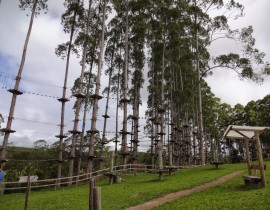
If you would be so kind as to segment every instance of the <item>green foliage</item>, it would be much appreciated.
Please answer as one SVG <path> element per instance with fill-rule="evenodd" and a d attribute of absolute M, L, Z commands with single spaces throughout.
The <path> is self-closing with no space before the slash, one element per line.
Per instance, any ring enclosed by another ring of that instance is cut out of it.
<path fill-rule="evenodd" d="M 4 169 L 6 173 L 5 181 L 18 181 L 20 176 L 33 175 L 38 175 L 40 180 L 41 179 L 55 178 L 57 162 L 56 163 L 57 151 L 53 147 L 49 148 L 47 142 L 44 140 L 39 140 L 34 143 L 34 148 L 9 147 L 8 148 L 8 161 L 5 165 Z M 64 153 L 66 156 L 65 152 Z"/>
<path fill-rule="evenodd" d="M 81 99 L 81 107 L 84 107 L 87 101 L 87 110 L 89 110 L 93 103 L 93 99 L 92 99 L 90 94 L 89 93 L 93 92 L 94 87 L 94 83 L 96 79 L 96 75 L 92 74 L 89 74 L 91 73 L 87 71 L 85 72 L 84 72 L 82 84 L 80 84 L 80 77 L 75 80 L 74 83 L 73 87 L 71 89 L 72 95 L 76 94 L 80 91 L 79 90 L 80 85 L 82 85 L 82 89 L 81 94 L 86 95 L 86 97 Z M 76 101 L 73 108 L 74 110 L 76 107 Z M 86 98 L 87 97 L 89 98 Z"/>
<path fill-rule="evenodd" d="M 37 4 L 36 7 L 35 13 L 36 15 L 40 14 L 43 9 L 45 13 L 47 12 L 48 8 L 47 1 L 49 0 L 19 0 L 20 4 L 19 3 L 19 8 L 22 10 L 26 10 L 28 7 L 31 11 L 36 3 Z"/>

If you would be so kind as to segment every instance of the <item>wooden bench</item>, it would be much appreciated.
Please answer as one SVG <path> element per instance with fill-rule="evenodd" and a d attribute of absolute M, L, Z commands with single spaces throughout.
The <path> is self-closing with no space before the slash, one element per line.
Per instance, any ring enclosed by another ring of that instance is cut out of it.
<path fill-rule="evenodd" d="M 121 183 L 122 181 L 122 179 L 121 174 L 120 174 L 116 172 L 108 172 L 103 174 L 105 175 L 103 176 L 108 176 L 109 178 L 109 183 L 110 185 L 114 183 Z"/>
<path fill-rule="evenodd" d="M 253 171 L 252 175 L 250 175 L 242 176 L 243 179 L 245 183 L 245 185 L 252 185 L 256 184 L 254 185 L 261 183 L 262 181 L 261 177 L 257 176 L 257 171 L 260 171 L 260 166 L 258 165 L 251 165 L 251 170 Z M 266 170 L 266 165 L 264 165 L 264 170 Z"/>

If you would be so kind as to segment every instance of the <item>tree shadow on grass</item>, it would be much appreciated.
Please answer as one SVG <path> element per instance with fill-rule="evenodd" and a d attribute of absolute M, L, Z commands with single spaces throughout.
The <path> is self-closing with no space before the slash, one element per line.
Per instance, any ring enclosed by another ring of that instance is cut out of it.
<path fill-rule="evenodd" d="M 246 185 L 242 184 L 242 185 L 235 186 L 234 189 L 236 191 L 249 191 L 262 189 L 262 186 L 259 184 Z"/>
<path fill-rule="evenodd" d="M 157 183 L 166 182 L 167 181 L 165 177 L 163 180 L 159 180 L 158 178 L 153 178 L 155 179 L 147 180 L 142 180 L 141 183 Z"/>
<path fill-rule="evenodd" d="M 214 165 L 213 168 L 206 168 L 203 170 L 208 171 L 220 171 L 224 169 L 219 167 L 217 168 L 216 169 Z"/>

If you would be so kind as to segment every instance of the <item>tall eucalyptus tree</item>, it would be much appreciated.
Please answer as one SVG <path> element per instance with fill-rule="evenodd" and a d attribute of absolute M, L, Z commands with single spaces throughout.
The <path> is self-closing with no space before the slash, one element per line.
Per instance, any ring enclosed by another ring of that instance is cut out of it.
<path fill-rule="evenodd" d="M 115 63 L 116 46 L 116 41 L 117 41 L 116 37 L 112 35 L 112 34 L 113 29 L 109 34 L 111 35 L 111 39 L 109 39 L 105 53 L 105 59 L 108 64 L 108 70 L 104 73 L 109 74 L 108 82 L 108 86 L 105 88 L 104 92 L 108 93 L 107 94 L 106 99 L 105 112 L 103 116 L 104 120 L 102 136 L 101 143 L 101 147 L 99 157 L 99 169 L 102 170 L 103 166 L 103 155 L 104 145 L 108 143 L 108 141 L 106 137 L 107 127 L 107 119 L 111 117 L 108 115 L 109 107 L 109 101 L 110 97 L 111 89 L 112 78 L 115 66 L 114 61 Z"/>
<path fill-rule="evenodd" d="M 83 6 L 80 0 L 65 0 L 64 5 L 67 9 L 62 15 L 62 23 L 64 30 L 65 33 L 69 33 L 70 34 L 69 41 L 63 44 L 58 45 L 56 49 L 56 55 L 66 59 L 65 73 L 62 97 L 57 100 L 62 103 L 61 104 L 61 115 L 60 130 L 60 134 L 55 137 L 59 137 L 59 149 L 58 168 L 57 177 L 61 179 L 61 174 L 63 158 L 62 153 L 63 155 L 63 140 L 66 136 L 64 133 L 64 129 L 65 107 L 65 103 L 70 100 L 66 97 L 66 94 L 67 84 L 69 69 L 69 67 L 71 52 L 73 49 L 76 53 L 76 50 L 73 45 L 74 36 L 76 35 L 78 29 L 82 23 L 84 12 Z"/>
<path fill-rule="evenodd" d="M 35 15 L 38 15 L 43 10 L 47 11 L 48 7 L 47 4 L 47 0 L 35 0 L 31 1 L 27 0 L 20 0 L 20 2 L 19 6 L 21 10 L 26 10 L 28 7 L 31 11 L 31 14 L 29 26 L 24 45 L 23 50 L 22 56 L 19 69 L 17 75 L 15 85 L 13 89 L 7 90 L 12 93 L 12 97 L 10 109 L 7 123 L 6 128 L 1 130 L 4 132 L 4 137 L 2 146 L 0 150 L 0 162 L 1 166 L 0 167 L 6 162 L 6 159 L 7 147 L 10 134 L 16 132 L 11 129 L 11 128 L 17 97 L 17 96 L 22 94 L 22 93 L 19 89 L 20 82 L 26 58 L 27 49 L 32 29 L 34 19 Z"/>
<path fill-rule="evenodd" d="M 119 136 L 119 107 L 123 108 L 122 104 L 119 99 L 123 95 L 124 87 L 123 77 L 124 73 L 124 57 L 123 55 L 125 43 L 124 45 L 125 34 L 123 32 L 125 29 L 125 23 L 123 20 L 125 17 L 125 9 L 122 8 L 125 2 L 119 1 L 113 1 L 112 4 L 114 10 L 116 14 L 108 24 L 108 41 L 107 48 L 105 54 L 106 61 L 110 66 L 113 62 L 113 68 L 108 70 L 112 73 L 110 81 L 111 86 L 110 90 L 112 94 L 116 95 L 116 99 L 115 122 L 115 135 L 114 139 L 115 147 L 115 151 L 114 155 L 115 159 L 115 163 L 117 164 L 118 154 L 118 142 L 121 142 L 118 140 Z M 113 48 L 115 53 L 111 54 Z M 108 91 L 107 87 L 104 91 Z"/>
<path fill-rule="evenodd" d="M 125 46 L 124 53 L 125 51 L 124 58 L 123 78 L 123 98 L 119 101 L 124 104 L 123 105 L 123 127 L 121 132 L 122 134 L 122 146 L 121 150 L 122 160 L 122 164 L 125 165 L 127 164 L 127 157 L 129 154 L 127 142 L 127 136 L 129 133 L 127 130 L 127 108 L 129 100 L 128 97 L 128 76 L 129 56 L 129 8 L 129 0 L 124 1 L 125 17 L 125 36 L 124 40 Z"/>
<path fill-rule="evenodd" d="M 83 107 L 82 131 L 80 136 L 80 144 L 78 154 L 78 163 L 77 174 L 80 174 L 81 169 L 81 165 L 83 146 L 84 145 L 87 138 L 85 137 L 86 115 L 92 106 L 93 102 L 91 95 L 93 91 L 94 85 L 96 79 L 96 75 L 92 73 L 93 71 L 94 65 L 95 65 L 97 61 L 97 57 L 96 52 L 98 43 L 97 42 L 99 36 L 101 32 L 101 28 L 100 27 L 101 25 L 98 11 L 97 9 L 92 9 L 93 16 L 92 16 L 90 24 L 91 25 L 91 29 L 90 34 L 87 35 L 81 32 L 75 41 L 75 45 L 79 45 L 80 46 L 84 45 L 84 44 L 87 39 L 87 51 L 86 62 L 89 66 L 89 71 L 85 72 L 84 74 L 83 91 L 83 95 L 85 95 L 85 97 L 81 99 L 81 104 Z M 79 77 L 75 82 L 73 87 L 71 91 L 72 91 L 72 94 L 76 94 L 78 91 L 80 81 Z M 93 6 L 96 8 L 95 5 Z"/>
<path fill-rule="evenodd" d="M 145 59 L 145 53 L 144 53 L 147 29 L 149 28 L 149 15 L 147 9 L 148 4 L 149 6 L 150 1 L 140 1 L 134 0 L 129 2 L 131 14 L 130 19 L 131 36 L 130 41 L 130 58 L 131 66 L 134 70 L 133 75 L 131 80 L 132 88 L 130 89 L 131 101 L 133 105 L 133 112 L 132 116 L 133 122 L 133 131 L 134 137 L 131 142 L 132 146 L 132 160 L 134 164 L 137 163 L 138 159 L 137 155 L 138 151 L 139 135 L 139 120 L 140 116 L 139 113 L 139 109 L 141 102 L 141 96 L 140 92 L 143 85 L 144 80 L 143 75 L 143 71 Z"/>
<path fill-rule="evenodd" d="M 81 133 L 82 132 L 78 131 L 79 114 L 81 107 L 81 102 L 83 98 L 87 97 L 87 96 L 83 94 L 83 86 L 86 62 L 87 56 L 88 46 L 88 39 L 85 39 L 82 48 L 83 46 L 83 52 L 81 66 L 82 66 L 81 71 L 80 77 L 78 91 L 72 96 L 76 97 L 76 103 L 75 101 L 76 106 L 75 111 L 75 116 L 73 130 L 69 131 L 72 135 L 71 149 L 70 156 L 69 170 L 70 184 L 72 184 L 73 169 L 74 165 L 75 153 L 75 147 L 76 139 L 77 135 Z M 89 34 L 90 28 L 90 24 L 92 13 L 92 0 L 89 0 L 88 12 L 87 13 L 86 23 L 84 34 L 87 37 Z M 88 76 L 91 77 L 91 75 Z"/>
<path fill-rule="evenodd" d="M 105 25 L 107 4 L 107 0 L 103 0 L 100 4 L 102 9 L 102 29 L 100 39 L 99 47 L 98 66 L 96 81 L 96 85 L 95 94 L 92 95 L 94 101 L 93 102 L 93 107 L 91 123 L 90 135 L 89 146 L 89 152 L 88 161 L 87 172 L 90 173 L 93 171 L 93 167 L 94 149 L 94 143 L 96 131 L 96 125 L 98 106 L 98 100 L 101 99 L 100 92 L 100 84 L 102 68 L 104 49 Z"/>
<path fill-rule="evenodd" d="M 244 7 L 236 1 L 229 1 L 225 4 L 224 1 L 211 1 L 195 0 L 193 7 L 194 42 L 193 46 L 195 50 L 195 58 L 197 77 L 198 110 L 198 116 L 199 132 L 201 164 L 204 164 L 204 155 L 203 151 L 204 137 L 202 112 L 201 87 L 200 89 L 201 78 L 212 72 L 213 69 L 222 68 L 232 69 L 237 72 L 240 78 L 247 78 L 256 81 L 261 81 L 260 74 L 261 73 L 267 71 L 267 66 L 263 59 L 265 55 L 255 48 L 255 41 L 252 35 L 252 27 L 245 28 L 240 30 L 231 30 L 228 21 L 227 13 L 232 14 L 231 10 L 234 10 L 236 19 L 242 15 Z M 212 59 L 213 66 L 209 63 L 210 55 L 206 48 L 213 44 L 213 43 L 220 39 L 230 39 L 234 41 L 236 40 L 240 42 L 242 46 L 242 56 L 238 54 L 232 53 L 217 56 Z M 211 9 L 216 9 L 218 15 L 213 17 L 209 15 Z M 254 70 L 259 67 L 261 70 L 259 74 Z"/>
<path fill-rule="evenodd" d="M 79 175 L 81 170 L 82 156 L 83 149 L 83 145 L 85 145 L 87 141 L 87 137 L 85 136 L 86 116 L 87 113 L 93 104 L 93 100 L 91 97 L 93 90 L 94 84 L 96 80 L 96 75 L 92 73 L 93 69 L 97 62 L 97 53 L 96 53 L 98 46 L 98 42 L 102 29 L 102 21 L 100 18 L 100 5 L 97 0 L 93 0 L 92 3 L 93 7 L 91 9 L 91 21 L 89 22 L 91 29 L 88 34 L 82 33 L 81 32 L 75 41 L 75 45 L 84 46 L 85 42 L 87 42 L 87 47 L 86 62 L 89 66 L 89 72 L 85 72 L 85 82 L 83 88 L 83 94 L 86 96 L 80 101 L 83 106 L 83 112 L 82 129 L 78 154 L 78 163 L 77 174 Z M 74 94 L 77 93 L 79 86 L 79 82 L 73 86 L 77 89 L 71 92 Z"/>
<path fill-rule="evenodd" d="M 82 158 L 84 147 L 86 144 L 87 139 L 85 135 L 86 119 L 86 115 L 92 105 L 92 101 L 90 97 L 91 96 L 91 92 L 93 92 L 95 78 L 96 78 L 94 74 L 92 74 L 92 69 L 94 64 L 94 60 L 95 56 L 93 55 L 92 54 L 92 58 L 90 61 L 90 68 L 89 72 L 84 72 L 83 86 L 83 90 L 82 94 L 85 95 L 81 102 L 83 106 L 82 111 L 83 109 L 82 129 L 79 140 L 80 138 L 78 153 L 76 157 L 78 162 L 77 165 L 77 175 L 80 175 L 81 170 Z M 79 78 L 77 78 L 74 83 L 74 85 L 71 91 L 73 95 L 78 93 L 79 84 L 81 83 Z M 77 177 L 77 182 L 79 178 L 80 177 Z M 95 46 L 94 48 L 93 52 L 95 50 Z"/>

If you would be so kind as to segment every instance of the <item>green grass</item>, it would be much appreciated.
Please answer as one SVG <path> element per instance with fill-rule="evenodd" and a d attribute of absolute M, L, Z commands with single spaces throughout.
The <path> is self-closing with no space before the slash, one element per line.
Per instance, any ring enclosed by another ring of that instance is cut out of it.
<path fill-rule="evenodd" d="M 129 175 L 124 177 L 124 182 L 122 183 L 109 186 L 107 179 L 99 182 L 98 183 L 102 190 L 102 207 L 104 210 L 119 209 L 123 209 L 127 207 L 142 203 L 149 200 L 159 197 L 168 193 L 190 188 L 208 182 L 235 171 L 246 169 L 246 164 L 236 164 L 234 165 L 222 165 L 218 170 L 214 169 L 214 166 L 208 166 L 190 169 L 181 171 L 170 176 L 165 176 L 163 181 L 157 180 L 159 175 L 153 174 L 144 174 L 135 176 Z M 32 191 L 29 197 L 29 209 L 51 210 L 62 209 L 88 209 L 88 195 L 89 189 L 87 184 L 76 187 L 64 188 L 55 191 L 53 190 L 46 190 L 38 192 Z M 0 197 L 0 209 L 3 210 L 21 210 L 24 206 L 24 194 L 7 194 Z"/>
<path fill-rule="evenodd" d="M 269 197 L 270 193 L 270 188 L 268 187 L 265 188 L 245 186 L 241 174 L 232 180 L 225 183 L 201 192 L 195 193 L 191 195 L 169 203 L 159 206 L 161 207 L 153 208 L 156 210 L 186 209 L 193 210 L 202 210 L 206 209 L 217 210 L 226 210 L 230 209 L 239 210 L 266 210 L 270 209 L 270 201 Z M 270 174 L 270 170 L 266 171 L 266 176 L 269 182 Z M 268 160 L 267 163 L 269 170 L 270 163 Z"/>

